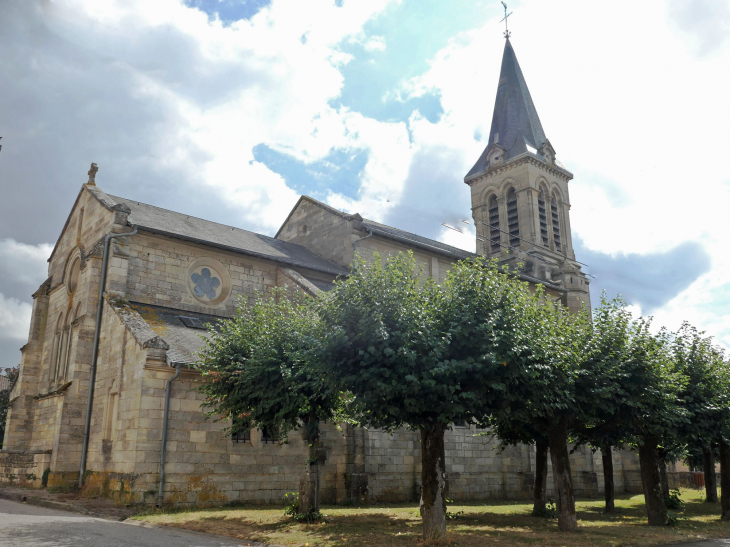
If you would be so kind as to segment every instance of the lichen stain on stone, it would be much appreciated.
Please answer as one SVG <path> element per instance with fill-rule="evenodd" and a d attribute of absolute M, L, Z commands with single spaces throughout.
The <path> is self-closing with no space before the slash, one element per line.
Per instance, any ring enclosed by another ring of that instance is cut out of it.
<path fill-rule="evenodd" d="M 180 504 L 188 503 L 188 498 L 192 493 L 193 502 L 203 505 L 229 501 L 228 497 L 217 488 L 215 484 L 209 481 L 205 475 L 190 475 L 185 478 L 185 486 L 183 490 L 179 490 L 176 486 L 172 486 L 172 491 L 165 499 L 165 503 Z"/>
<path fill-rule="evenodd" d="M 157 335 L 162 336 L 167 333 L 167 328 L 166 324 L 157 314 L 155 310 L 149 307 L 140 307 L 136 309 L 140 315 L 150 327 Z"/>

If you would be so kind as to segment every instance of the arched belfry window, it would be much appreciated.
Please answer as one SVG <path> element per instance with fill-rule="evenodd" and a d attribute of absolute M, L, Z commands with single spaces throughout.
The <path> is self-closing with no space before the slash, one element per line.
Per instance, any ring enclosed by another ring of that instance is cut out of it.
<path fill-rule="evenodd" d="M 498 201 L 496 196 L 492 195 L 489 201 L 488 207 L 488 211 L 490 243 L 490 250 L 493 255 L 500 251 L 500 236 L 499 213 Z"/>
<path fill-rule="evenodd" d="M 554 245 L 557 252 L 562 252 L 562 246 L 560 230 L 560 224 L 558 202 L 557 196 L 553 192 L 551 203 L 551 213 L 553 236 Z"/>
<path fill-rule="evenodd" d="M 511 247 L 519 247 L 520 239 L 517 200 L 517 196 L 514 188 L 510 188 L 507 194 L 507 212 L 509 239 Z"/>
<path fill-rule="evenodd" d="M 542 188 L 539 193 L 538 200 L 539 218 L 541 238 L 542 244 L 547 247 L 549 246 L 549 236 L 547 218 L 547 214 L 545 197 L 545 193 Z"/>

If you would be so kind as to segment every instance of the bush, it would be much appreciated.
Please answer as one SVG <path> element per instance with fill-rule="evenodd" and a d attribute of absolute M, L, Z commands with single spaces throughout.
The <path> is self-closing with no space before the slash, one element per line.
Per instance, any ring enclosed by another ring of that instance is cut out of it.
<path fill-rule="evenodd" d="M 533 512 L 533 516 L 542 518 L 553 519 L 557 518 L 557 513 L 555 501 L 551 498 L 548 498 L 547 502 L 544 508 L 541 509 L 536 512 Z"/>
<path fill-rule="evenodd" d="M 680 497 L 681 493 L 679 489 L 674 489 L 670 491 L 669 496 L 665 498 L 665 504 L 667 509 L 674 509 L 674 510 L 682 508 L 684 505 L 684 501 Z"/>
<path fill-rule="evenodd" d="M 311 523 L 324 521 L 324 516 L 321 512 L 311 509 L 305 513 L 299 513 L 299 494 L 296 492 L 288 492 L 282 497 L 285 503 L 284 514 L 292 517 L 296 522 Z"/>
<path fill-rule="evenodd" d="M 283 501 L 285 502 L 284 515 L 294 516 L 298 514 L 299 506 L 299 494 L 296 492 L 287 492 L 283 497 Z"/>

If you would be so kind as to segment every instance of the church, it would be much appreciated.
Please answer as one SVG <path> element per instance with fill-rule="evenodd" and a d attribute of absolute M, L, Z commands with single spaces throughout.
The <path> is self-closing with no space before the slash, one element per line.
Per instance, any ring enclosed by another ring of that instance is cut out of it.
<path fill-rule="evenodd" d="M 70 489 L 82 479 L 84 492 L 112 497 L 126 503 L 175 504 L 242 502 L 279 502 L 287 491 L 297 491 L 307 460 L 307 443 L 301 432 L 292 432 L 284 444 L 271 431 L 248 430 L 232 435 L 224 430 L 231 424 L 206 419 L 196 387 L 200 375 L 193 366 L 203 343 L 204 325 L 233 317 L 238 306 L 275 287 L 294 288 L 314 297 L 348 272 L 355 255 L 371 259 L 411 251 L 425 273 L 440 282 L 453 263 L 475 254 L 353 214 L 345 213 L 305 195 L 300 198 L 274 237 L 259 234 L 105 193 L 96 183 L 96 167 L 93 163 L 48 261 L 48 279 L 35 291 L 29 339 L 23 347 L 19 379 L 14 386 L 0 463 L 0 481 Z M 589 304 L 589 282 L 574 254 L 570 222 L 569 181 L 574 177 L 556 158 L 556 150 L 547 138 L 508 37 L 505 45 L 488 145 L 464 179 L 471 198 L 477 254 L 491 257 L 574 312 Z M 325 503 L 414 501 L 420 497 L 420 453 L 418 432 L 404 430 L 393 433 L 328 423 L 322 426 L 321 502 Z M 498 451 L 497 442 L 466 423 L 459 423 L 446 432 L 447 495 L 456 500 L 531 497 L 535 470 L 534 446 L 518 446 Z M 576 495 L 598 495 L 603 489 L 601 454 L 583 448 L 570 455 Z M 616 491 L 641 492 L 638 458 L 629 451 L 613 451 Z"/>

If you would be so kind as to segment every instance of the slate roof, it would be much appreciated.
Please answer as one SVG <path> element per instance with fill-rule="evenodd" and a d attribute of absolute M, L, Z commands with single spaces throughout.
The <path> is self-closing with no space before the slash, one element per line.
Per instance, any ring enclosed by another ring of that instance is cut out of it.
<path fill-rule="evenodd" d="M 437 252 L 458 260 L 479 256 L 478 255 L 443 243 L 435 240 L 389 226 L 370 220 L 364 219 L 361 224 L 363 228 L 369 231 L 376 235 L 398 241 L 410 246 L 418 247 L 431 252 Z"/>
<path fill-rule="evenodd" d="M 495 136 L 499 135 L 496 143 L 506 150 L 505 161 L 527 151 L 542 158 L 539 149 L 547 140 L 525 80 L 510 41 L 506 39 L 492 121 L 487 147 L 465 178 L 472 176 L 487 170 L 487 151 L 491 145 L 495 143 Z"/>
<path fill-rule="evenodd" d="M 204 338 L 208 338 L 208 330 L 187 327 L 180 318 L 185 317 L 191 317 L 199 319 L 204 324 L 210 323 L 214 326 L 226 318 L 211 315 L 192 312 L 139 303 L 130 303 L 131 308 L 138 313 L 152 330 L 170 346 L 167 352 L 168 361 L 172 364 L 194 364 L 197 360 L 196 354 L 204 347 Z"/>
<path fill-rule="evenodd" d="M 301 267 L 336 275 L 348 274 L 344 268 L 321 257 L 303 246 L 264 235 L 202 219 L 132 200 L 106 194 L 96 187 L 88 188 L 101 203 L 110 208 L 121 203 L 132 209 L 127 221 L 131 224 L 137 226 L 142 230 L 185 240 L 275 261 L 297 267 Z"/>

